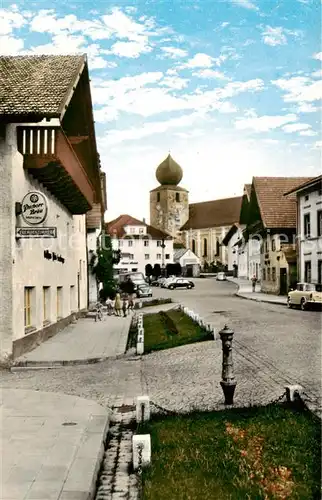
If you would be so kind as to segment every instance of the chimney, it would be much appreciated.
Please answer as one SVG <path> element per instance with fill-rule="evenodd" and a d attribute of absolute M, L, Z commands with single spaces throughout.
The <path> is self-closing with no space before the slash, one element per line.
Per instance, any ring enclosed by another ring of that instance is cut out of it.
<path fill-rule="evenodd" d="M 143 216 L 143 223 L 146 224 L 146 220 Z"/>

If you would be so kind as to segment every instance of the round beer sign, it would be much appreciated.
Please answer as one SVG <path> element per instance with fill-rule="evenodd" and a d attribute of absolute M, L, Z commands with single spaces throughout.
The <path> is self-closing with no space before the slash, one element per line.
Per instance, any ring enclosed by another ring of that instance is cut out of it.
<path fill-rule="evenodd" d="M 48 205 L 46 197 L 40 192 L 33 191 L 25 195 L 22 201 L 22 217 L 24 221 L 28 224 L 33 225 L 41 224 L 46 220 L 47 216 L 48 209 Z"/>

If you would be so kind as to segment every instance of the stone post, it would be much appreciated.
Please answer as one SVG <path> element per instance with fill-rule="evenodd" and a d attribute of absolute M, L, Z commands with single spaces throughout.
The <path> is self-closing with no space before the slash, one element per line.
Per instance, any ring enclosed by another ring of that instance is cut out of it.
<path fill-rule="evenodd" d="M 235 380 L 233 366 L 232 347 L 232 343 L 234 332 L 225 325 L 224 329 L 222 329 L 219 333 L 222 343 L 223 358 L 222 365 L 222 380 L 220 383 L 224 394 L 225 400 L 225 405 L 232 405 L 236 384 L 237 384 Z"/>

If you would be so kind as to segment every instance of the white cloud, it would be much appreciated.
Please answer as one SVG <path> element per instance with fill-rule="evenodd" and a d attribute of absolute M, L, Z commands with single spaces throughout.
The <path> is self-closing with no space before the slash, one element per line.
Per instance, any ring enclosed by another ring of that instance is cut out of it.
<path fill-rule="evenodd" d="M 106 140 L 108 144 L 115 144 L 126 141 L 131 140 L 136 140 L 152 135 L 157 134 L 161 134 L 172 128 L 182 128 L 190 126 L 202 117 L 198 112 L 176 118 L 174 118 L 167 120 L 155 122 L 149 122 L 140 127 L 135 127 L 127 129 L 119 130 L 111 130 L 108 134 Z"/>
<path fill-rule="evenodd" d="M 255 3 L 249 0 L 231 0 L 231 2 L 241 7 L 252 10 L 259 10 Z"/>
<path fill-rule="evenodd" d="M 220 26 L 222 28 L 224 28 L 230 25 L 230 22 L 222 22 Z"/>
<path fill-rule="evenodd" d="M 131 41 L 125 42 L 119 41 L 112 45 L 111 50 L 113 54 L 122 57 L 133 58 L 137 58 L 144 53 L 148 53 L 152 51 L 152 47 L 147 44 L 147 40 L 143 39 L 143 40 L 139 42 L 135 41 Z"/>
<path fill-rule="evenodd" d="M 12 36 L 4 35 L 0 35 L 0 54 L 3 55 L 14 55 L 18 54 L 21 50 L 23 50 L 24 45 L 24 41 L 22 39 Z"/>
<path fill-rule="evenodd" d="M 281 127 L 286 124 L 297 120 L 297 116 L 294 114 L 287 114 L 289 115 L 279 116 L 280 115 L 272 116 L 253 117 L 247 118 L 240 118 L 235 121 L 235 127 L 240 130 L 244 130 L 248 129 L 253 130 L 256 132 L 264 132 Z"/>
<path fill-rule="evenodd" d="M 318 70 L 314 72 L 311 73 L 311 76 L 315 78 L 322 78 L 322 69 Z"/>
<path fill-rule="evenodd" d="M 202 67 L 206 68 L 210 68 L 213 64 L 213 58 L 207 54 L 203 53 L 196 53 L 194 57 L 187 61 L 188 62 L 179 67 L 182 68 L 202 68 Z"/>
<path fill-rule="evenodd" d="M 313 59 L 317 60 L 322 61 L 322 52 L 317 53 L 313 54 Z"/>
<path fill-rule="evenodd" d="M 274 28 L 274 27 L 267 26 L 265 31 L 262 34 L 263 42 L 267 45 L 274 46 L 279 45 L 283 45 L 287 43 L 287 39 L 284 33 L 283 34 L 283 29 L 282 27 L 278 27 Z"/>
<path fill-rule="evenodd" d="M 181 58 L 182 57 L 186 57 L 188 53 L 186 52 L 188 51 L 179 48 L 168 46 L 166 47 L 161 47 L 161 49 L 164 53 L 167 56 L 173 59 Z"/>
<path fill-rule="evenodd" d="M 313 147 L 315 149 L 322 149 L 322 140 L 318 140 L 320 141 L 316 141 Z"/>
<path fill-rule="evenodd" d="M 310 113 L 318 111 L 318 107 L 314 106 L 310 103 L 303 103 L 298 106 L 297 111 L 299 113 Z"/>
<path fill-rule="evenodd" d="M 317 132 L 316 132 L 312 130 L 308 129 L 309 130 L 304 130 L 299 132 L 299 135 L 304 136 L 310 136 L 312 137 L 317 135 Z"/>
<path fill-rule="evenodd" d="M 25 18 L 18 12 L 14 10 L 10 9 L 0 9 L 0 35 L 8 35 L 12 33 L 13 29 L 18 29 L 22 27 L 27 22 Z"/>
<path fill-rule="evenodd" d="M 322 98 L 322 81 L 318 81 L 312 82 L 312 80 L 306 77 L 293 77 L 289 79 L 279 79 L 271 82 L 287 93 L 284 96 L 284 102 L 296 102 L 300 103 L 307 102 L 313 102 L 318 100 Z"/>
<path fill-rule="evenodd" d="M 311 128 L 312 127 L 308 124 L 298 123 L 294 123 L 292 124 L 288 124 L 286 125 L 282 128 L 284 132 L 288 133 L 292 133 L 301 131 L 305 131 Z"/>
<path fill-rule="evenodd" d="M 228 77 L 223 73 L 219 71 L 206 68 L 207 69 L 202 69 L 192 73 L 193 76 L 196 76 L 200 78 L 209 79 L 214 79 L 229 80 L 230 78 Z"/>
<path fill-rule="evenodd" d="M 183 78 L 176 76 L 166 76 L 159 83 L 160 86 L 165 86 L 169 88 L 174 89 L 180 90 L 186 87 L 189 81 L 188 79 Z"/>

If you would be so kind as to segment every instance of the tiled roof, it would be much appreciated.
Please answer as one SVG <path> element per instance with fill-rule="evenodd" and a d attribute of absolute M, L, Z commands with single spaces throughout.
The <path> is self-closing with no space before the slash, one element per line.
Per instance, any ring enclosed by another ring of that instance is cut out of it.
<path fill-rule="evenodd" d="M 296 186 L 296 187 L 289 191 L 290 192 L 285 193 L 285 195 L 288 195 L 294 192 L 294 193 L 300 191 L 317 186 L 320 190 L 322 187 L 322 175 L 319 175 L 319 176 L 312 178 L 309 180 Z"/>
<path fill-rule="evenodd" d="M 302 183 L 306 182 L 313 178 L 303 177 L 253 177 L 253 187 L 255 191 L 263 223 L 266 228 L 281 228 L 290 229 L 296 227 L 296 195 L 284 196 L 284 194 Z"/>
<path fill-rule="evenodd" d="M 174 253 L 173 258 L 175 262 L 179 261 L 182 256 L 185 255 L 185 254 L 188 250 L 185 248 L 180 248 L 182 249 L 175 250 Z"/>
<path fill-rule="evenodd" d="M 133 226 L 145 226 L 147 234 L 153 239 L 161 240 L 162 239 L 172 239 L 168 234 L 154 227 L 147 224 L 143 221 L 141 221 L 127 214 L 122 214 L 117 218 L 111 221 L 106 224 L 106 229 L 112 237 L 114 235 L 120 238 L 124 237 L 126 234 L 124 227 L 128 225 Z M 134 237 L 139 235 L 130 235 Z"/>
<path fill-rule="evenodd" d="M 86 60 L 86 56 L 80 55 L 75 56 L 47 55 L 39 56 L 0 56 L 0 115 L 9 116 L 19 116 L 34 115 L 46 117 L 59 117 L 63 109 L 68 95 L 75 83 L 77 76 Z"/>
<path fill-rule="evenodd" d="M 204 202 L 191 204 L 189 206 L 189 218 L 188 220 L 181 229 L 183 230 L 190 229 L 198 229 L 216 227 L 225 226 L 229 226 L 239 221 L 241 207 L 242 197 L 232 197 L 234 198 L 229 198 Z"/>

